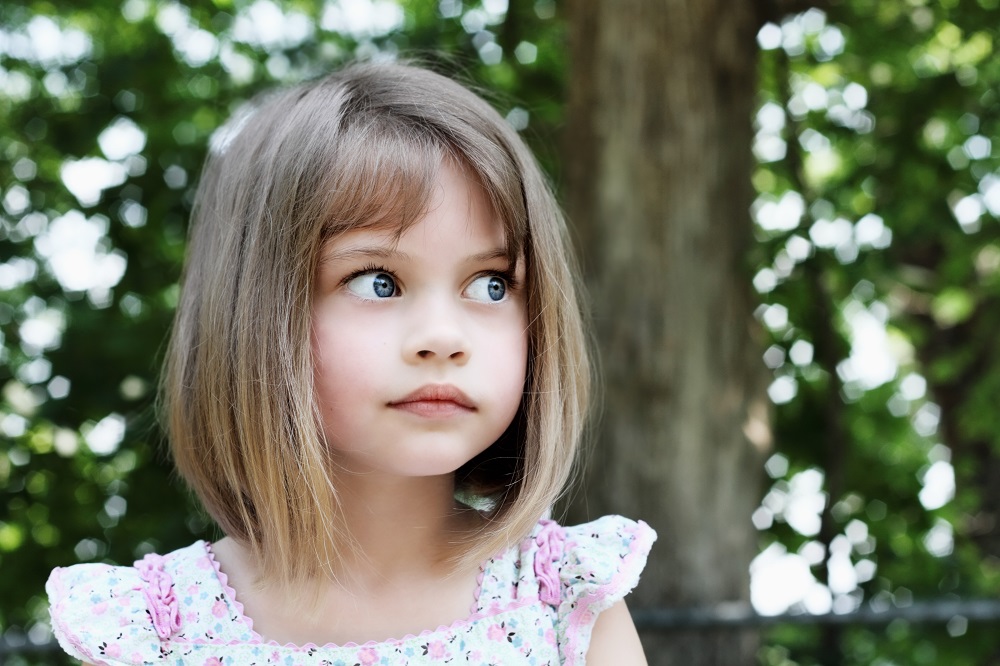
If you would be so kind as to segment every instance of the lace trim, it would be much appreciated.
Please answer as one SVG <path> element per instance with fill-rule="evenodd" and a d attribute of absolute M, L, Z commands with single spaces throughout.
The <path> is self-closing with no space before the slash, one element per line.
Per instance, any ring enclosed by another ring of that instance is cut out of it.
<path fill-rule="evenodd" d="M 253 620 L 245 614 L 243 605 L 237 597 L 236 590 L 229 583 L 227 574 L 221 569 L 221 565 L 216 559 L 211 543 L 204 541 L 198 542 L 203 546 L 206 556 L 211 564 L 224 593 L 235 609 L 236 615 L 240 618 L 251 634 L 254 643 L 265 643 L 264 639 L 253 629 Z"/>
<path fill-rule="evenodd" d="M 174 592 L 172 579 L 164 570 L 165 557 L 151 553 L 133 564 L 144 582 L 142 588 L 157 635 L 164 641 L 180 629 L 180 618 L 179 605 Z"/>

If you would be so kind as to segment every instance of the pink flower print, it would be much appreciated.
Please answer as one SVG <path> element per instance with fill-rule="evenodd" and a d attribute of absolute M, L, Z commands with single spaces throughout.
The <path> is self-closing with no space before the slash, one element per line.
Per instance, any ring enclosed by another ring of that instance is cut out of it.
<path fill-rule="evenodd" d="M 553 646 L 556 645 L 556 635 L 554 630 L 550 628 L 546 631 L 544 636 L 546 643 Z"/>
<path fill-rule="evenodd" d="M 221 618 L 227 614 L 227 608 L 225 603 L 220 595 L 216 600 L 212 607 L 212 613 L 214 617 Z"/>
<path fill-rule="evenodd" d="M 197 622 L 198 618 L 198 613 L 195 611 L 190 611 L 185 614 L 185 621 L 189 623 L 193 623 Z"/>
<path fill-rule="evenodd" d="M 101 602 L 94 605 L 91 610 L 94 615 L 101 615 L 105 613 L 108 606 L 106 602 Z"/>
<path fill-rule="evenodd" d="M 375 649 L 368 647 L 360 650 L 357 655 L 359 661 L 362 666 L 371 666 L 377 662 L 379 658 Z"/>
<path fill-rule="evenodd" d="M 424 653 L 434 659 L 444 659 L 447 655 L 447 650 L 446 645 L 441 640 L 430 642 L 424 646 Z"/>
<path fill-rule="evenodd" d="M 199 586 L 195 584 L 191 584 L 187 589 L 187 593 L 192 596 L 194 596 L 199 590 Z"/>
<path fill-rule="evenodd" d="M 111 657 L 116 658 L 121 656 L 121 650 L 120 646 L 116 644 L 111 644 L 103 643 L 99 645 L 99 650 L 101 654 L 107 656 Z"/>
<path fill-rule="evenodd" d="M 203 666 L 223 666 L 223 662 L 221 658 L 217 657 L 211 657 L 205 661 Z"/>
<path fill-rule="evenodd" d="M 504 625 L 502 624 L 494 624 L 489 627 L 487 633 L 489 640 L 502 641 L 506 637 L 506 633 L 504 629 Z"/>

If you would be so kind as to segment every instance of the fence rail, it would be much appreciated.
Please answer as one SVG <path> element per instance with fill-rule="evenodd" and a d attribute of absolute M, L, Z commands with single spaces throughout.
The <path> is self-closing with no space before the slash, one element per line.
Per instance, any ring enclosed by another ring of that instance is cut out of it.
<path fill-rule="evenodd" d="M 732 603 L 702 608 L 691 608 L 634 610 L 632 616 L 639 630 L 658 631 L 760 628 L 782 625 L 885 625 L 899 619 L 915 623 L 947 623 L 956 618 L 963 618 L 968 621 L 1000 622 L 1000 600 L 945 600 L 937 601 L 915 602 L 907 606 L 878 609 L 867 607 L 848 613 L 809 614 L 803 613 L 767 616 L 758 614 L 747 603 Z"/>

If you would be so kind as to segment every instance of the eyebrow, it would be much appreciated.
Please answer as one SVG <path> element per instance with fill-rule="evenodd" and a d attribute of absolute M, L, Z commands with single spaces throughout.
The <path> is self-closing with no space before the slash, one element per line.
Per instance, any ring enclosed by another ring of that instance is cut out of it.
<path fill-rule="evenodd" d="M 363 246 L 361 247 L 351 247 L 336 251 L 323 253 L 320 263 L 326 263 L 332 261 L 344 261 L 373 258 L 387 260 L 408 261 L 411 257 L 406 253 L 390 248 L 378 246 Z M 466 260 L 471 263 L 476 263 L 499 259 L 508 259 L 509 255 L 505 249 L 497 248 L 469 256 Z"/>
<path fill-rule="evenodd" d="M 497 259 L 509 259 L 509 253 L 503 248 L 496 248 L 496 249 L 483 252 L 473 255 L 468 258 L 470 262 L 482 262 Z"/>
<path fill-rule="evenodd" d="M 323 252 L 321 259 L 321 263 L 340 260 L 349 260 L 369 258 L 404 260 L 409 260 L 409 255 L 394 249 L 376 246 L 363 246 L 361 247 L 351 247 L 341 250 L 330 252 Z"/>

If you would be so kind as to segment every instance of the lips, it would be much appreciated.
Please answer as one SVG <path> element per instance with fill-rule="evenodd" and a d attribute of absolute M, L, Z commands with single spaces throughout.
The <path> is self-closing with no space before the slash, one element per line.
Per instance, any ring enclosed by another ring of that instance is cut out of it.
<path fill-rule="evenodd" d="M 430 417 L 444 417 L 468 413 L 476 410 L 476 405 L 468 396 L 456 387 L 449 385 L 426 385 L 408 394 L 402 398 L 388 403 L 391 408 L 421 416 Z"/>

